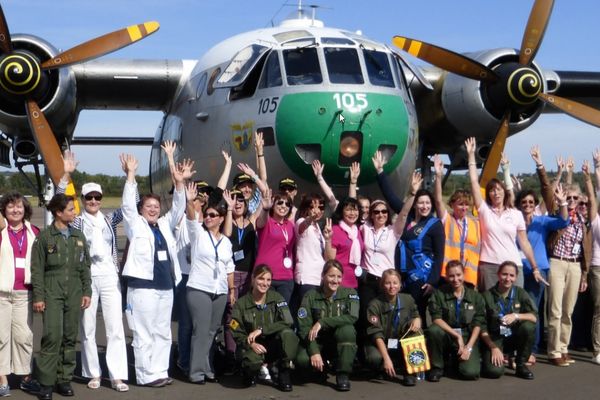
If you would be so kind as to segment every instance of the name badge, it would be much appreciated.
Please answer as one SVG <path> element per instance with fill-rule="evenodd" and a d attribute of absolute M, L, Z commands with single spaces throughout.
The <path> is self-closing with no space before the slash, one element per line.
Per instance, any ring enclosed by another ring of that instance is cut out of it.
<path fill-rule="evenodd" d="M 15 258 L 15 268 L 18 269 L 25 269 L 25 263 L 26 259 L 24 258 Z"/>
<path fill-rule="evenodd" d="M 398 339 L 393 339 L 391 338 L 387 340 L 387 348 L 390 349 L 398 349 Z"/>
<path fill-rule="evenodd" d="M 379 266 L 382 262 L 382 254 L 376 252 L 372 255 L 371 260 L 372 264 L 375 265 Z"/>
<path fill-rule="evenodd" d="M 292 259 L 288 257 L 285 257 L 283 261 L 283 264 L 286 269 L 290 269 L 292 266 Z"/>
<path fill-rule="evenodd" d="M 572 249 L 572 253 L 574 256 L 578 256 L 580 252 L 580 247 L 581 247 L 580 243 L 575 243 Z"/>
<path fill-rule="evenodd" d="M 244 259 L 244 252 L 243 250 L 239 250 L 239 251 L 234 252 L 234 261 L 236 262 Z"/>
<path fill-rule="evenodd" d="M 158 260 L 161 261 L 167 261 L 168 259 L 167 251 L 165 250 L 159 250 L 157 256 L 158 254 Z"/>
<path fill-rule="evenodd" d="M 453 330 L 461 336 L 462 336 L 462 329 L 460 328 L 454 328 Z"/>

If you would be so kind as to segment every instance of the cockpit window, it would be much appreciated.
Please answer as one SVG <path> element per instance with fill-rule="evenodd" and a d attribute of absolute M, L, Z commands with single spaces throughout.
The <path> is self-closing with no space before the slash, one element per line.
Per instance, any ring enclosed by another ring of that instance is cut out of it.
<path fill-rule="evenodd" d="M 328 47 L 324 49 L 325 58 L 331 83 L 348 84 L 363 84 L 364 82 L 356 49 L 350 48 L 340 48 Z"/>
<path fill-rule="evenodd" d="M 285 50 L 283 51 L 284 63 L 286 71 L 287 83 L 290 85 L 295 85 L 318 84 L 322 83 L 322 75 L 319 64 L 317 49 L 313 48 L 296 48 L 298 49 Z"/>
<path fill-rule="evenodd" d="M 321 39 L 321 43 L 325 45 L 325 44 L 330 45 L 353 45 L 356 43 L 355 42 L 347 38 L 331 37 L 322 37 Z"/>
<path fill-rule="evenodd" d="M 280 64 L 277 51 L 272 51 L 268 57 L 266 61 L 262 76 L 259 84 L 259 88 L 266 88 L 280 86 L 282 85 L 282 80 Z"/>
<path fill-rule="evenodd" d="M 388 87 L 394 87 L 394 83 L 392 71 L 389 62 L 388 56 L 386 53 L 378 51 L 363 49 L 363 52 L 369 80 L 372 85 Z"/>
<path fill-rule="evenodd" d="M 257 63 L 265 52 L 269 50 L 269 47 L 263 46 L 257 44 L 253 44 L 239 51 L 232 59 L 227 67 L 219 78 L 215 86 L 218 87 L 232 87 L 241 84 L 248 74 Z"/>

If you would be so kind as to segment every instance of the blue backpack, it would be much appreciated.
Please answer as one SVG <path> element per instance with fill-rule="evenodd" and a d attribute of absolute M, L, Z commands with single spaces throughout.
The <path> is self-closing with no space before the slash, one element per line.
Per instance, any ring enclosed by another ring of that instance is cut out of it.
<path fill-rule="evenodd" d="M 434 261 L 430 257 L 423 253 L 422 246 L 422 242 L 423 238 L 431 227 L 440 219 L 432 217 L 427 222 L 419 234 L 416 239 L 405 242 L 401 240 L 398 245 L 400 250 L 400 268 L 401 272 L 407 272 L 406 261 L 406 250 L 405 246 L 407 246 L 413 251 L 412 260 L 415 268 L 411 270 L 408 276 L 411 281 L 415 282 L 420 280 L 424 282 L 428 280 Z"/>

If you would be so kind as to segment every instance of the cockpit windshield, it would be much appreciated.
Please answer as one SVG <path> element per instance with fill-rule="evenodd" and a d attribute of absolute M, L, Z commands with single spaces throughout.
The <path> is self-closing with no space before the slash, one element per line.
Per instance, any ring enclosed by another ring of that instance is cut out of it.
<path fill-rule="evenodd" d="M 290 85 L 295 85 L 318 84 L 322 83 L 322 75 L 319 64 L 317 49 L 313 47 L 307 48 L 298 48 L 283 51 L 283 56 L 287 79 L 287 83 Z"/>
<path fill-rule="evenodd" d="M 231 87 L 239 85 L 245 79 L 248 74 L 257 63 L 265 52 L 269 50 L 269 47 L 256 44 L 252 44 L 238 52 L 232 59 L 230 63 L 217 81 L 216 87 Z"/>
<path fill-rule="evenodd" d="M 389 63 L 389 59 L 386 53 L 379 51 L 363 49 L 363 53 L 370 83 L 377 86 L 394 87 L 394 83 L 392 71 Z"/>
<path fill-rule="evenodd" d="M 364 84 L 364 79 L 362 75 L 360 63 L 356 49 L 343 47 L 339 48 L 335 47 L 326 47 L 324 50 L 325 59 L 331 83 L 346 84 Z"/>

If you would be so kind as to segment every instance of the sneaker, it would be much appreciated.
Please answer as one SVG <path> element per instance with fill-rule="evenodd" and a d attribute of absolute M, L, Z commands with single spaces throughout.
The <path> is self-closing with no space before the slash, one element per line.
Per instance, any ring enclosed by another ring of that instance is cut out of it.
<path fill-rule="evenodd" d="M 0 385 L 0 397 L 6 397 L 10 396 L 10 388 L 8 384 L 4 385 Z"/>
<path fill-rule="evenodd" d="M 258 380 L 262 381 L 271 382 L 272 380 L 268 367 L 266 365 L 262 365 L 259 371 L 258 376 Z"/>
<path fill-rule="evenodd" d="M 26 392 L 34 394 L 39 393 L 41 389 L 41 386 L 39 382 L 35 379 L 34 380 L 31 376 L 27 376 L 23 378 L 22 379 L 20 383 L 20 389 Z"/>
<path fill-rule="evenodd" d="M 600 353 L 596 355 L 592 358 L 592 362 L 596 364 L 600 365 Z"/>

